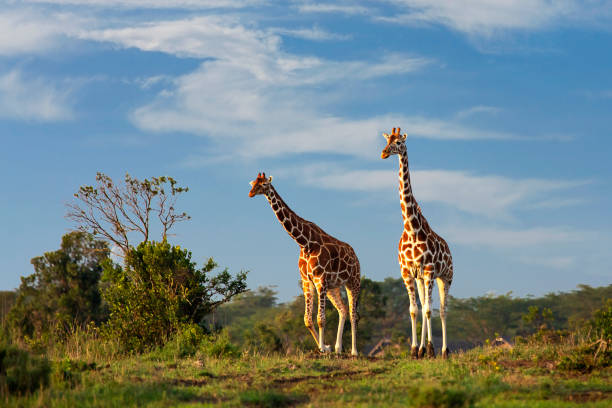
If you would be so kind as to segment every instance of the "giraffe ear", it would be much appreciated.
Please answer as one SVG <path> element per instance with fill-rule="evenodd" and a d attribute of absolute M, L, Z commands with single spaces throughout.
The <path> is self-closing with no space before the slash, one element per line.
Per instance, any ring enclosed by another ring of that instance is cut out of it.
<path fill-rule="evenodd" d="M 387 140 L 389 140 L 390 135 L 386 133 L 382 133 L 383 137 Z"/>
<path fill-rule="evenodd" d="M 407 137 L 407 135 L 405 132 L 402 136 L 401 134 L 400 137 L 401 141 L 405 141 Z"/>
<path fill-rule="evenodd" d="M 249 183 L 252 188 L 255 184 L 255 181 L 252 181 L 250 182 Z"/>
<path fill-rule="evenodd" d="M 268 183 L 271 183 L 273 178 L 271 175 L 268 179 Z"/>

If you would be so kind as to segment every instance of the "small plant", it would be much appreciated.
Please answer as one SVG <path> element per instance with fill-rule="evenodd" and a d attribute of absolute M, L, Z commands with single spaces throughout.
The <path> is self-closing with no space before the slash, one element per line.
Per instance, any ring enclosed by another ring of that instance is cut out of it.
<path fill-rule="evenodd" d="M 53 369 L 53 374 L 58 383 L 64 383 L 71 387 L 73 387 L 81 383 L 81 376 L 84 371 L 92 370 L 96 369 L 96 363 L 88 363 L 78 360 L 72 360 L 66 357 L 65 359 L 54 364 Z"/>
<path fill-rule="evenodd" d="M 292 405 L 296 402 L 296 399 L 287 395 L 272 391 L 249 390 L 240 396 L 240 401 L 243 405 L 261 407 L 280 407 Z"/>

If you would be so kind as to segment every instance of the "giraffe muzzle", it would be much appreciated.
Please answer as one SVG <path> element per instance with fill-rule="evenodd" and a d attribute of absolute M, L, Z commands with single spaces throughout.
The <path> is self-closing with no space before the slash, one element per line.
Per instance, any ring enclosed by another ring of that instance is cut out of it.
<path fill-rule="evenodd" d="M 389 157 L 389 153 L 388 153 L 384 151 L 381 154 L 381 158 L 384 159 L 388 158 Z"/>

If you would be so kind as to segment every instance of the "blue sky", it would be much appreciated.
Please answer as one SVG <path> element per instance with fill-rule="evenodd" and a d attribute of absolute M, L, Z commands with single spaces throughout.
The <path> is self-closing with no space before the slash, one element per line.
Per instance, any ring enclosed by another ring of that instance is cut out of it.
<path fill-rule="evenodd" d="M 403 230 L 397 188 L 397 159 L 380 160 L 384 133 L 399 125 L 406 134 L 414 192 L 431 226 L 449 242 L 455 262 L 454 297 L 478 296 L 489 292 L 522 295 L 573 289 L 577 284 L 604 285 L 612 281 L 611 227 L 612 35 L 612 1 L 464 1 L 439 0 L 337 1 L 184 0 L 170 3 L 156 0 L 41 0 L 4 3 L 0 9 L 0 168 L 4 176 L 0 207 L 4 234 L 0 235 L 0 290 L 17 288 L 20 276 L 32 273 L 31 258 L 59 247 L 61 236 L 74 226 L 63 215 L 79 185 L 92 184 L 98 170 L 120 180 L 126 172 L 138 178 L 169 175 L 191 189 L 178 203 L 193 219 L 176 227 L 173 242 L 191 250 L 200 265 L 209 255 L 232 271 L 249 269 L 249 286 L 276 285 L 281 301 L 298 295 L 297 245 L 289 238 L 262 197 L 248 199 L 249 183 L 260 170 L 273 175 L 275 188 L 295 211 L 356 248 L 364 275 L 376 280 L 399 276 L 396 245 Z"/>

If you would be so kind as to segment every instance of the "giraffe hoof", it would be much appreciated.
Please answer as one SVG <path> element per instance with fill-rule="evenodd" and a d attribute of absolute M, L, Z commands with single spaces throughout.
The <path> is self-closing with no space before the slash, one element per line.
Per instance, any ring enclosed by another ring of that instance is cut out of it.
<path fill-rule="evenodd" d="M 449 350 L 445 349 L 442 351 L 442 355 L 443 359 L 448 359 L 448 351 Z"/>
<path fill-rule="evenodd" d="M 331 350 L 331 346 L 327 345 L 324 345 L 320 350 L 321 353 L 330 353 L 332 349 Z"/>
<path fill-rule="evenodd" d="M 427 347 L 427 357 L 430 358 L 435 358 L 435 350 L 432 343 L 430 342 L 428 342 Z"/>
<path fill-rule="evenodd" d="M 417 359 L 419 358 L 419 354 L 418 350 L 416 346 L 415 346 L 411 348 L 411 356 L 413 359 Z"/>
<path fill-rule="evenodd" d="M 425 349 L 422 347 L 421 346 L 418 350 L 418 358 L 420 359 L 424 357 L 425 353 Z"/>

